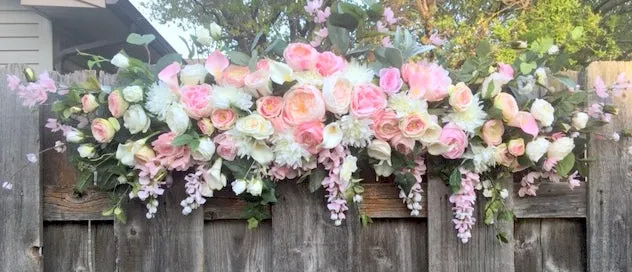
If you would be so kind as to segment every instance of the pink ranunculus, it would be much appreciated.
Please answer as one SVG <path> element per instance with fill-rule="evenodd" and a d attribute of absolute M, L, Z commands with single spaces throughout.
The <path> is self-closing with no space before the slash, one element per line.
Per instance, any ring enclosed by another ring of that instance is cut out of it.
<path fill-rule="evenodd" d="M 207 84 L 202 84 L 200 85 L 188 85 L 181 88 L 180 93 L 181 97 L 180 98 L 185 110 L 190 117 L 197 120 L 201 118 L 210 116 L 212 109 L 210 102 L 210 98 L 212 90 L 211 86 Z"/>
<path fill-rule="evenodd" d="M 343 69 L 345 65 L 345 61 L 343 57 L 338 56 L 332 52 L 328 51 L 317 54 L 315 62 L 315 68 L 321 76 L 325 77 L 333 74 Z"/>
<path fill-rule="evenodd" d="M 219 51 L 216 50 L 210 54 L 207 58 L 205 63 L 205 67 L 210 74 L 212 74 L 216 82 L 219 78 L 221 78 L 223 71 L 228 67 L 230 63 L 227 57 Z"/>
<path fill-rule="evenodd" d="M 516 138 L 518 139 L 513 139 L 509 141 L 508 146 L 508 150 L 511 155 L 518 157 L 518 156 L 522 156 L 525 152 L 525 144 L 523 139 L 521 138 Z"/>
<path fill-rule="evenodd" d="M 256 102 L 256 108 L 258 113 L 263 117 L 267 119 L 275 118 L 279 116 L 283 107 L 283 100 L 281 97 L 273 96 L 266 96 L 259 98 Z"/>
<path fill-rule="evenodd" d="M 463 154 L 468 144 L 468 139 L 466 134 L 457 126 L 453 123 L 449 123 L 443 127 L 439 140 L 442 143 L 449 146 L 449 150 L 443 153 L 442 156 L 448 159 L 456 159 L 462 157 Z"/>
<path fill-rule="evenodd" d="M 129 106 L 129 102 L 125 101 L 120 91 L 118 90 L 113 90 L 108 96 L 108 108 L 110 112 L 114 118 L 119 118 L 123 116 L 127 110 Z"/>
<path fill-rule="evenodd" d="M 424 118 L 418 114 L 409 114 L 401 119 L 399 123 L 399 130 L 401 131 L 402 135 L 409 138 L 418 139 L 422 137 L 426 131 L 428 127 L 428 119 Z"/>
<path fill-rule="evenodd" d="M 156 154 L 156 159 L 165 167 L 169 170 L 184 171 L 188 169 L 190 165 L 191 158 L 191 154 L 190 150 L 186 145 L 178 146 L 174 146 L 172 143 L 174 139 L 177 135 L 173 132 L 168 132 L 160 135 L 157 139 L 152 142 L 153 149 Z"/>
<path fill-rule="evenodd" d="M 319 121 L 312 121 L 310 122 L 302 123 L 295 128 L 293 134 L 296 142 L 304 146 L 309 152 L 313 154 L 317 154 L 320 150 L 320 144 L 323 139 L 323 134 L 324 124 Z"/>
<path fill-rule="evenodd" d="M 495 96 L 493 106 L 502 111 L 503 119 L 506 122 L 511 122 L 519 112 L 519 108 L 515 99 L 512 95 L 508 93 L 502 92 Z"/>
<path fill-rule="evenodd" d="M 468 109 L 474 100 L 473 95 L 469 87 L 463 83 L 459 83 L 450 91 L 449 103 L 456 112 L 462 112 Z"/>
<path fill-rule="evenodd" d="M 366 118 L 371 116 L 380 110 L 384 109 L 387 105 L 387 100 L 386 95 L 382 89 L 377 86 L 373 84 L 367 83 L 369 84 L 362 84 L 354 86 L 352 96 L 350 107 L 350 112 L 355 116 L 359 118 Z"/>
<path fill-rule="evenodd" d="M 303 43 L 291 43 L 285 48 L 283 55 L 286 62 L 290 67 L 297 71 L 306 70 L 312 69 L 316 60 L 318 53 L 311 45 Z"/>
<path fill-rule="evenodd" d="M 379 86 L 388 94 L 393 94 L 399 92 L 403 84 L 403 82 L 401 78 L 399 69 L 395 68 L 384 68 L 379 71 Z"/>
<path fill-rule="evenodd" d="M 174 63 L 170 64 L 161 70 L 158 74 L 158 78 L 163 82 L 172 90 L 177 93 L 179 84 L 178 81 L 178 75 L 181 69 L 181 65 L 177 62 L 172 62 Z"/>
<path fill-rule="evenodd" d="M 244 82 L 248 92 L 254 97 L 256 98 L 264 96 L 272 95 L 272 85 L 269 74 L 268 70 L 261 69 L 251 73 L 250 73 L 244 78 Z"/>
<path fill-rule="evenodd" d="M 20 81 L 21 81 L 19 77 L 15 75 L 7 74 L 6 78 L 7 80 L 7 86 L 9 90 L 13 91 L 17 90 L 19 85 L 20 85 Z"/>
<path fill-rule="evenodd" d="M 498 63 L 498 73 L 499 73 L 505 78 L 509 80 L 513 79 L 514 77 L 514 71 L 511 65 L 503 63 Z"/>
<path fill-rule="evenodd" d="M 416 98 L 424 98 L 429 101 L 439 101 L 445 98 L 448 94 L 448 89 L 452 82 L 451 78 L 449 76 L 449 72 L 437 64 L 424 61 L 417 67 L 407 68 L 407 74 L 406 78 L 408 79 L 409 87 L 409 96 Z"/>
<path fill-rule="evenodd" d="M 269 59 L 265 58 L 261 59 L 256 63 L 256 70 L 263 70 L 268 71 L 269 69 Z"/>
<path fill-rule="evenodd" d="M 227 133 L 221 133 L 213 138 L 213 142 L 217 145 L 216 149 L 216 153 L 225 160 L 230 161 L 234 160 L 237 154 L 237 150 L 236 143 L 233 137 Z"/>
<path fill-rule="evenodd" d="M 415 144 L 415 140 L 411 138 L 404 137 L 403 135 L 399 134 L 395 135 L 390 141 L 391 146 L 397 151 L 403 154 L 408 154 L 412 152 L 414 148 Z"/>
<path fill-rule="evenodd" d="M 244 87 L 245 83 L 244 81 L 246 76 L 250 73 L 249 68 L 245 66 L 229 65 L 223 72 L 221 77 L 215 80 L 220 84 L 225 85 L 231 85 L 237 88 L 241 88 Z"/>
<path fill-rule="evenodd" d="M 108 120 L 101 118 L 95 118 L 91 123 L 91 131 L 94 138 L 97 142 L 102 143 L 107 143 L 111 142 L 116 132 L 115 127 Z"/>
<path fill-rule="evenodd" d="M 482 137 L 485 143 L 489 146 L 495 146 L 499 145 L 502 141 L 502 137 L 504 133 L 504 128 L 502 120 L 489 120 L 485 122 L 482 128 Z"/>
<path fill-rule="evenodd" d="M 372 116 L 373 125 L 372 123 L 372 128 L 377 138 L 383 140 L 387 141 L 400 134 L 399 123 L 397 116 L 395 112 L 391 110 L 382 110 Z"/>
<path fill-rule="evenodd" d="M 519 111 L 516 115 L 508 124 L 509 126 L 521 128 L 525 133 L 531 135 L 536 138 L 539 132 L 539 128 L 537 123 L 534 117 L 531 113 L 523 111 Z"/>
<path fill-rule="evenodd" d="M 289 90 L 284 96 L 284 104 L 282 112 L 283 119 L 288 125 L 295 126 L 305 122 L 314 121 L 321 121 L 324 119 L 326 110 L 324 101 L 321 92 L 313 86 L 307 85 L 299 85 L 301 86 L 296 86 Z"/>
<path fill-rule="evenodd" d="M 214 127 L 215 127 L 220 130 L 227 130 L 231 128 L 235 122 L 237 117 L 237 114 L 231 109 L 216 109 L 212 111 L 211 116 L 211 121 Z"/>

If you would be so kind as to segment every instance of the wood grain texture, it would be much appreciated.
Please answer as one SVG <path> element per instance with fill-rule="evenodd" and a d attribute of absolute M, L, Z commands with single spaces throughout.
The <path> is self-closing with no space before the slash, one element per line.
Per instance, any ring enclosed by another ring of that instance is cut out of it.
<path fill-rule="evenodd" d="M 457 238 L 452 222 L 453 214 L 451 208 L 452 204 L 447 201 L 452 191 L 442 181 L 430 178 L 428 188 L 428 231 L 429 271 L 514 271 L 513 230 L 513 222 L 498 222 L 492 226 L 488 226 L 482 223 L 484 203 L 482 195 L 478 191 L 475 212 L 477 221 L 472 231 L 472 237 L 468 243 L 464 244 Z M 499 230 L 503 231 L 509 240 L 509 244 L 501 244 L 495 237 Z M 511 188 L 512 182 L 508 181 L 503 183 Z M 511 196 L 506 202 L 511 206 Z"/>
<path fill-rule="evenodd" d="M 116 246 L 117 239 L 115 236 L 113 222 L 92 222 L 94 242 L 94 267 L 97 268 L 95 272 L 101 271 L 110 272 L 116 271 L 116 256 L 117 244 Z"/>
<path fill-rule="evenodd" d="M 43 261 L 41 256 L 42 238 L 42 217 L 40 177 L 40 163 L 30 164 L 26 159 L 26 153 L 37 153 L 40 147 L 39 139 L 38 110 L 33 111 L 23 107 L 18 101 L 13 91 L 7 90 L 6 77 L 7 73 L 20 75 L 23 67 L 10 65 L 8 69 L 0 68 L 0 131 L 0 185 L 6 181 L 13 184 L 13 190 L 6 190 L 0 187 L 0 271 L 43 271 Z"/>
<path fill-rule="evenodd" d="M 44 187 L 44 196 L 43 201 L 44 221 L 66 221 L 89 220 L 112 220 L 112 218 L 103 216 L 101 212 L 107 209 L 113 204 L 106 193 L 101 192 L 90 189 L 79 195 L 74 191 L 72 186 L 63 186 L 49 185 Z"/>
<path fill-rule="evenodd" d="M 591 163 L 589 170 L 588 211 L 588 263 L 590 271 L 628 271 L 632 265 L 632 196 L 632 156 L 627 151 L 628 147 L 632 144 L 632 140 L 623 138 L 620 142 L 592 139 L 589 146 L 589 157 L 599 158 Z M 618 74 L 624 72 L 627 79 L 632 78 L 632 62 L 595 62 L 588 66 L 585 72 L 585 86 L 591 86 L 596 77 L 601 77 L 608 86 L 614 82 Z M 628 91 L 619 99 L 615 99 L 615 103 L 619 108 L 619 113 L 603 131 L 605 135 L 610 135 L 615 130 L 619 131 L 632 129 L 632 95 Z"/>
<path fill-rule="evenodd" d="M 354 271 L 397 271 L 401 272 L 424 271 L 428 271 L 428 230 L 426 220 L 408 219 L 374 219 L 373 223 L 356 231 L 354 234 L 357 238 L 355 246 L 357 252 L 354 258 Z"/>
<path fill-rule="evenodd" d="M 362 185 L 365 190 L 362 204 L 360 208 L 363 213 L 372 218 L 417 218 L 410 216 L 410 210 L 407 209 L 406 206 L 399 197 L 399 189 L 392 183 L 367 183 Z M 419 217 L 427 217 L 427 199 L 427 185 L 424 181 L 422 185 L 423 193 L 423 200 L 422 204 L 424 208 L 421 211 Z"/>
<path fill-rule="evenodd" d="M 515 223 L 515 258 L 514 263 L 517 272 L 578 271 L 586 271 L 586 231 L 584 219 L 524 219 Z"/>
<path fill-rule="evenodd" d="M 68 271 L 94 271 L 94 265 L 92 257 L 94 250 L 92 232 L 87 222 L 73 223 L 56 222 L 48 224 L 44 227 L 44 247 L 43 251 L 45 271 L 57 271 L 61 272 Z"/>
<path fill-rule="evenodd" d="M 247 229 L 247 223 L 243 220 L 223 220 L 221 221 L 214 221 L 205 223 L 204 230 L 205 254 L 205 271 L 231 272 L 232 271 L 236 272 L 247 271 L 258 272 L 275 271 L 272 266 L 272 257 L 273 251 L 271 222 L 268 220 L 261 222 L 257 228 L 251 230 Z"/>
<path fill-rule="evenodd" d="M 514 195 L 513 199 L 515 216 L 519 218 L 582 218 L 586 217 L 587 190 L 588 190 L 587 184 L 583 183 L 578 187 L 571 190 L 567 183 L 560 183 L 542 182 L 539 186 L 536 197 L 527 196 L 523 197 L 518 197 L 519 184 L 514 184 Z"/>
<path fill-rule="evenodd" d="M 146 207 L 136 199 L 132 201 L 127 200 L 123 205 L 124 209 L 127 213 L 127 222 L 124 224 L 118 221 L 114 222 L 114 229 L 117 240 L 117 271 L 163 271 L 168 272 L 191 271 L 203 271 L 204 267 L 203 210 L 197 209 L 187 216 L 182 215 L 180 201 L 185 198 L 183 177 L 174 177 L 174 183 L 173 187 L 165 191 L 165 195 L 159 199 L 159 207 L 155 218 L 148 220 L 145 215 Z"/>

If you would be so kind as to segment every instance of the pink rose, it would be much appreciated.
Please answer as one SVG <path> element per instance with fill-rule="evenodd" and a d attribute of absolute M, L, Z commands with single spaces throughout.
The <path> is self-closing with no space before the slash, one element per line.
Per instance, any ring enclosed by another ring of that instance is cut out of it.
<path fill-rule="evenodd" d="M 181 69 L 181 65 L 177 62 L 173 62 L 173 63 L 167 66 L 157 74 L 160 81 L 166 83 L 169 88 L 174 91 L 177 91 L 179 85 L 178 82 L 178 75 Z"/>
<path fill-rule="evenodd" d="M 215 81 L 218 81 L 219 78 L 221 78 L 223 71 L 230 65 L 228 58 L 219 51 L 216 50 L 209 55 L 206 60 L 205 65 L 206 70 L 214 77 Z"/>
<path fill-rule="evenodd" d="M 201 118 L 197 123 L 197 125 L 201 133 L 205 135 L 210 136 L 212 135 L 215 129 L 213 125 L 211 120 L 208 118 Z"/>
<path fill-rule="evenodd" d="M 387 104 L 386 94 L 379 87 L 372 84 L 361 84 L 354 86 L 352 94 L 352 98 L 350 106 L 350 112 L 354 115 L 359 118 L 364 118 L 369 117 L 380 110 L 385 108 Z"/>
<path fill-rule="evenodd" d="M 502 141 L 502 137 L 504 133 L 504 128 L 503 124 L 501 120 L 489 120 L 482 126 L 482 137 L 485 142 L 488 146 L 494 146 L 499 145 Z"/>
<path fill-rule="evenodd" d="M 494 106 L 502 111 L 503 119 L 506 122 L 510 122 L 518 114 L 519 108 L 515 99 L 511 94 L 502 92 L 497 95 L 494 99 Z"/>
<path fill-rule="evenodd" d="M 211 94 L 212 89 L 210 85 L 206 84 L 199 85 L 188 85 L 181 88 L 180 93 L 181 97 L 180 98 L 185 110 L 190 117 L 197 120 L 201 118 L 210 116 L 212 109 L 211 105 L 209 102 Z"/>
<path fill-rule="evenodd" d="M 507 144 L 504 143 L 497 146 L 495 152 L 494 156 L 497 163 L 507 167 L 510 167 L 513 163 L 515 159 L 515 157 L 510 154 L 508 150 Z"/>
<path fill-rule="evenodd" d="M 406 78 L 408 79 L 409 87 L 409 95 L 414 98 L 424 98 L 429 101 L 440 101 L 448 95 L 448 89 L 452 82 L 451 78 L 449 76 L 449 72 L 437 64 L 424 61 L 423 63 L 419 64 L 419 67 L 407 68 L 407 74 Z"/>
<path fill-rule="evenodd" d="M 213 138 L 213 142 L 215 142 L 217 146 L 216 148 L 216 152 L 219 156 L 228 161 L 234 160 L 237 154 L 237 150 L 235 141 L 232 136 L 227 133 L 223 133 L 218 135 Z"/>
<path fill-rule="evenodd" d="M 279 116 L 283 107 L 283 100 L 281 97 L 273 96 L 265 96 L 260 98 L 256 102 L 256 108 L 258 113 L 264 118 L 269 119 Z"/>
<path fill-rule="evenodd" d="M 175 132 L 170 132 L 161 134 L 157 139 L 152 142 L 153 149 L 156 153 L 156 159 L 164 166 L 169 170 L 185 171 L 189 168 L 190 156 L 190 149 L 186 145 L 180 146 L 173 146 L 172 143 L 173 139 L 177 136 Z"/>
<path fill-rule="evenodd" d="M 312 121 L 310 122 L 302 123 L 294 129 L 294 137 L 296 142 L 306 147 L 309 152 L 313 154 L 317 154 L 320 150 L 320 144 L 323 139 L 323 134 L 324 124 L 319 121 Z"/>
<path fill-rule="evenodd" d="M 426 118 L 422 118 L 419 114 L 409 114 L 401 119 L 399 123 L 399 128 L 403 136 L 415 139 L 421 138 L 424 134 L 428 127 L 428 123 Z"/>
<path fill-rule="evenodd" d="M 289 90 L 284 96 L 284 102 L 282 114 L 284 120 L 288 125 L 295 126 L 305 122 L 314 121 L 321 121 L 324 119 L 326 110 L 324 101 L 321 92 L 313 86 L 305 85 L 296 86 Z"/>
<path fill-rule="evenodd" d="M 471 91 L 468 86 L 461 82 L 452 88 L 449 99 L 449 103 L 453 108 L 457 112 L 461 112 L 467 110 L 472 103 L 473 99 L 473 95 Z"/>
<path fill-rule="evenodd" d="M 289 66 L 295 70 L 306 70 L 311 69 L 314 65 L 318 53 L 311 45 L 303 43 L 291 43 L 285 48 L 283 55 L 286 62 Z"/>
<path fill-rule="evenodd" d="M 237 117 L 236 113 L 231 109 L 216 109 L 212 111 L 211 116 L 211 121 L 214 127 L 215 127 L 220 130 L 227 130 L 231 128 L 235 122 Z"/>
<path fill-rule="evenodd" d="M 261 59 L 256 63 L 256 70 L 262 70 L 269 71 L 269 59 L 265 58 Z"/>
<path fill-rule="evenodd" d="M 404 64 L 403 64 L 401 68 L 401 73 L 402 77 L 405 82 L 409 83 L 411 78 L 416 75 L 420 72 L 422 68 L 420 64 L 411 62 L 408 63 Z"/>
<path fill-rule="evenodd" d="M 343 69 L 345 65 L 345 61 L 343 57 L 338 56 L 331 52 L 327 51 L 318 54 L 315 61 L 315 68 L 321 76 L 325 77 L 333 74 Z"/>
<path fill-rule="evenodd" d="M 269 120 L 272 124 L 273 126 L 275 131 L 279 133 L 284 133 L 290 128 L 285 122 L 281 116 L 278 116 L 267 120 Z"/>
<path fill-rule="evenodd" d="M 91 123 L 91 131 L 94 138 L 97 142 L 102 143 L 107 143 L 111 142 L 115 134 L 117 129 L 108 120 L 101 118 L 95 118 Z"/>
<path fill-rule="evenodd" d="M 400 134 L 398 134 L 392 138 L 390 142 L 391 146 L 397 151 L 403 154 L 408 154 L 412 152 L 414 148 L 415 144 L 415 140 L 411 138 L 405 137 Z"/>
<path fill-rule="evenodd" d="M 125 113 L 129 106 L 129 102 L 125 101 L 121 94 L 119 90 L 113 90 L 108 96 L 108 108 L 113 117 L 118 118 L 122 117 Z"/>
<path fill-rule="evenodd" d="M 400 77 L 400 73 L 399 69 L 395 68 L 384 68 L 379 71 L 379 86 L 388 94 L 392 94 L 396 93 L 402 88 L 403 82 Z"/>
<path fill-rule="evenodd" d="M 387 141 L 400 134 L 399 123 L 398 119 L 395 112 L 391 110 L 382 110 L 374 115 L 372 118 L 373 122 L 373 129 L 377 138 L 383 140 Z"/>
<path fill-rule="evenodd" d="M 525 147 L 524 140 L 521 138 L 516 138 L 518 139 L 513 139 L 509 141 L 508 146 L 508 150 L 510 154 L 517 157 L 523 155 L 525 152 Z"/>
<path fill-rule="evenodd" d="M 537 123 L 534 117 L 531 113 L 523 111 L 519 111 L 515 116 L 508 124 L 509 126 L 521 128 L 525 133 L 531 135 L 536 138 L 539 132 L 539 128 Z"/>
<path fill-rule="evenodd" d="M 95 110 L 99 105 L 97 101 L 95 96 L 91 94 L 85 94 L 81 99 L 83 113 L 89 113 Z"/>
<path fill-rule="evenodd" d="M 442 143 L 449 146 L 449 150 L 443 153 L 442 156 L 448 159 L 455 159 L 460 158 L 463 154 L 468 144 L 467 135 L 453 123 L 449 123 L 443 127 L 439 140 Z"/>
<path fill-rule="evenodd" d="M 272 94 L 272 88 L 270 79 L 269 72 L 266 70 L 261 69 L 247 75 L 244 79 L 244 83 L 248 91 L 253 97 L 257 98 L 263 96 L 267 96 Z"/>
<path fill-rule="evenodd" d="M 246 76 L 250 72 L 248 67 L 244 66 L 229 65 L 223 72 L 221 77 L 215 81 L 222 85 L 231 85 L 237 88 L 241 88 L 244 87 L 245 83 L 244 81 Z"/>

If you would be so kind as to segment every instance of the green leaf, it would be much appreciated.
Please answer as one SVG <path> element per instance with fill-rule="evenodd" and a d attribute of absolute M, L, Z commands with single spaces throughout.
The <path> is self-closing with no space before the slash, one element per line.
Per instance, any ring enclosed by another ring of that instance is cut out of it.
<path fill-rule="evenodd" d="M 248 229 L 253 229 L 258 227 L 259 221 L 259 220 L 253 217 L 252 217 L 247 220 L 248 225 Z"/>
<path fill-rule="evenodd" d="M 407 195 L 409 194 L 412 188 L 416 181 L 414 176 L 409 172 L 397 172 L 395 176 L 395 182 L 405 193 Z"/>
<path fill-rule="evenodd" d="M 280 39 L 276 39 L 264 50 L 263 54 L 265 55 L 269 53 L 270 52 L 274 53 L 279 56 L 283 54 L 283 52 L 287 46 L 287 44 L 284 40 Z"/>
<path fill-rule="evenodd" d="M 584 30 L 583 26 L 577 26 L 571 31 L 570 35 L 572 40 L 576 40 L 580 39 L 583 35 L 584 34 Z"/>
<path fill-rule="evenodd" d="M 530 74 L 531 72 L 532 71 L 537 68 L 537 64 L 534 62 L 521 62 L 519 68 L 521 73 L 524 75 Z"/>
<path fill-rule="evenodd" d="M 349 3 L 342 2 L 338 2 L 338 12 L 342 14 L 347 14 L 352 16 L 358 21 L 363 21 L 367 17 L 367 13 L 363 9 L 356 5 Z"/>
<path fill-rule="evenodd" d="M 75 191 L 80 193 L 84 192 L 87 187 L 93 179 L 92 178 L 94 173 L 91 171 L 87 170 L 85 171 L 80 171 L 78 177 L 77 175 L 77 180 L 75 185 L 74 188 Z"/>
<path fill-rule="evenodd" d="M 328 37 L 338 54 L 345 55 L 349 48 L 350 36 L 349 32 L 346 28 L 337 26 L 327 23 Z"/>
<path fill-rule="evenodd" d="M 135 45 L 147 45 L 157 38 L 153 34 L 149 34 L 141 35 L 136 33 L 132 33 L 127 37 L 126 41 L 127 43 Z"/>
<path fill-rule="evenodd" d="M 508 221 L 513 221 L 514 215 L 512 211 L 503 211 L 498 214 L 498 218 L 499 220 Z"/>
<path fill-rule="evenodd" d="M 192 140 L 193 142 L 194 137 L 188 134 L 182 134 L 177 136 L 173 139 L 172 144 L 174 146 L 182 146 L 187 145 L 191 143 Z"/>
<path fill-rule="evenodd" d="M 56 101 L 52 104 L 51 109 L 51 111 L 56 113 L 61 112 L 66 109 L 66 105 L 61 101 Z"/>
<path fill-rule="evenodd" d="M 311 171 L 310 175 L 309 176 L 309 185 L 308 185 L 310 192 L 314 193 L 315 192 L 321 188 L 322 188 L 322 182 L 326 174 L 326 173 L 325 169 L 320 166 L 319 167 Z"/>
<path fill-rule="evenodd" d="M 476 49 L 476 55 L 480 57 L 485 57 L 490 55 L 491 53 L 491 47 L 490 43 L 486 40 L 482 40 L 479 44 Z"/>
<path fill-rule="evenodd" d="M 569 173 L 573 168 L 575 163 L 575 157 L 574 153 L 570 152 L 565 158 L 558 162 L 555 168 L 557 173 L 561 176 L 563 177 L 567 177 Z"/>
<path fill-rule="evenodd" d="M 248 66 L 249 62 L 251 58 L 247 54 L 237 51 L 232 51 L 227 53 L 227 57 L 229 58 L 232 63 L 242 66 Z"/>
<path fill-rule="evenodd" d="M 327 22 L 328 24 L 334 26 L 340 27 L 350 30 L 348 31 L 353 31 L 359 25 L 359 21 L 354 15 L 345 13 L 333 13 L 328 17 Z"/>
<path fill-rule="evenodd" d="M 577 87 L 577 83 L 573 80 L 567 76 L 561 75 L 555 75 L 554 77 L 564 85 L 570 89 L 574 89 Z"/>
<path fill-rule="evenodd" d="M 255 39 L 254 39 L 250 49 L 252 51 L 254 51 L 259 42 L 260 38 L 262 37 L 263 33 L 262 31 L 259 31 L 255 37 Z"/>
<path fill-rule="evenodd" d="M 367 12 L 367 14 L 370 20 L 375 21 L 377 21 L 381 19 L 383 15 L 383 13 L 384 7 L 382 3 L 375 3 L 370 6 Z"/>
<path fill-rule="evenodd" d="M 496 239 L 501 242 L 504 243 L 508 243 L 509 241 L 505 233 L 504 232 L 500 232 L 496 235 Z"/>
<path fill-rule="evenodd" d="M 455 168 L 450 175 L 449 180 L 449 185 L 452 190 L 452 192 L 456 193 L 460 190 L 461 184 L 461 174 L 458 168 Z"/>
<path fill-rule="evenodd" d="M 362 226 L 364 227 L 371 223 L 373 223 L 372 219 L 368 216 L 363 214 L 359 216 L 361 217 L 360 218 Z"/>
<path fill-rule="evenodd" d="M 225 161 L 223 162 L 223 166 L 227 168 L 232 173 L 234 178 L 236 179 L 245 178 L 245 177 L 253 163 L 254 162 L 250 159 L 240 158 L 236 158 L 235 160 L 231 161 Z"/>
<path fill-rule="evenodd" d="M 385 48 L 384 55 L 385 53 L 385 57 L 389 64 L 390 64 L 394 67 L 399 68 L 403 65 L 403 61 L 404 61 L 400 50 L 399 49 L 388 47 L 390 48 Z"/>
<path fill-rule="evenodd" d="M 182 64 L 183 60 L 181 55 L 177 53 L 171 53 L 161 57 L 152 67 L 152 72 L 155 76 L 156 75 L 166 67 L 171 64 L 175 62 Z"/>

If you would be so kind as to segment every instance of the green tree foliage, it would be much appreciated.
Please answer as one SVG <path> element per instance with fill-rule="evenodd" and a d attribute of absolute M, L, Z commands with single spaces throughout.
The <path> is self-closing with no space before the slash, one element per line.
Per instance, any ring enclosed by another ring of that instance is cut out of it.
<path fill-rule="evenodd" d="M 632 1 L 628 0 L 584 0 L 585 3 L 591 5 L 594 12 L 600 14 L 602 17 L 601 26 L 611 34 L 622 53 L 620 57 L 622 59 L 632 59 Z"/>

